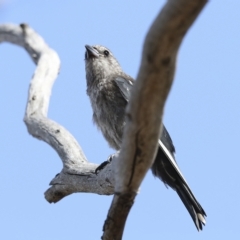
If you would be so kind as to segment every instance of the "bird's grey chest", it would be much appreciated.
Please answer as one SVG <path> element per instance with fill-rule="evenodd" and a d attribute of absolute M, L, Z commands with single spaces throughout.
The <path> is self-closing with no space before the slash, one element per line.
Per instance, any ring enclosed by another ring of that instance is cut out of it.
<path fill-rule="evenodd" d="M 93 111 L 93 120 L 101 130 L 104 136 L 110 145 L 112 147 L 116 149 L 120 149 L 122 135 L 124 124 L 124 118 L 126 103 L 121 94 L 116 86 L 113 82 L 108 82 L 103 80 L 94 86 L 90 89 L 88 89 L 88 94 L 91 100 Z"/>

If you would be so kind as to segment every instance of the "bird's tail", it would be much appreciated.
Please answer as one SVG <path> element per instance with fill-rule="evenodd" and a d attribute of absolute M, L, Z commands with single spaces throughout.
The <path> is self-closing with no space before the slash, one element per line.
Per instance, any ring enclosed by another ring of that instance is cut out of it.
<path fill-rule="evenodd" d="M 205 212 L 194 196 L 190 189 L 185 183 L 181 182 L 181 183 L 176 185 L 176 191 L 179 196 L 184 204 L 189 213 L 193 220 L 196 226 L 198 231 L 201 230 L 202 230 L 202 225 L 205 225 L 206 223 L 205 218 L 206 214 Z"/>
<path fill-rule="evenodd" d="M 205 212 L 194 196 L 187 183 L 176 162 L 173 155 L 174 151 L 174 147 L 167 145 L 167 142 L 165 141 L 165 146 L 161 140 L 158 141 L 160 146 L 157 153 L 155 161 L 152 166 L 152 170 L 153 174 L 162 180 L 165 184 L 169 186 L 176 191 L 179 196 L 187 209 L 194 222 L 196 226 L 198 231 L 202 229 L 202 225 L 205 225 L 206 221 L 205 220 L 206 213 Z M 161 139 L 164 139 L 163 136 L 167 136 L 165 131 L 165 135 L 162 135 Z M 167 141 L 170 142 L 172 141 Z"/>

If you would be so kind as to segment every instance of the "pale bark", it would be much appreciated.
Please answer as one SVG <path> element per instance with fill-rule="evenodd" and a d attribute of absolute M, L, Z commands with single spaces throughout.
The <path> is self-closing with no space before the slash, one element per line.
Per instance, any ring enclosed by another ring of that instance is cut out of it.
<path fill-rule="evenodd" d="M 26 109 L 24 120 L 30 134 L 40 140 L 43 140 L 56 150 L 63 163 L 63 169 L 50 183 L 51 187 L 45 192 L 46 201 L 55 203 L 71 193 L 80 192 L 88 192 L 107 195 L 113 194 L 114 190 L 114 181 L 112 165 L 111 163 L 96 176 L 95 170 L 98 165 L 93 163 L 88 162 L 81 148 L 74 137 L 62 126 L 56 122 L 48 118 L 47 115 L 51 92 L 53 84 L 58 75 L 60 66 L 60 61 L 56 52 L 50 48 L 38 34 L 26 24 L 16 25 L 10 24 L 0 25 L 0 43 L 7 42 L 15 44 L 25 48 L 28 53 L 37 66 L 30 83 Z"/>

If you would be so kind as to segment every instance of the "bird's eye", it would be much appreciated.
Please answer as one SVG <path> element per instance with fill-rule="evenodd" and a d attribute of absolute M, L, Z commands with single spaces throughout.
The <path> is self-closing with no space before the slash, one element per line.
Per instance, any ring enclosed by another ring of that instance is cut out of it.
<path fill-rule="evenodd" d="M 105 56 L 108 56 L 109 55 L 109 51 L 106 50 L 103 52 Z"/>

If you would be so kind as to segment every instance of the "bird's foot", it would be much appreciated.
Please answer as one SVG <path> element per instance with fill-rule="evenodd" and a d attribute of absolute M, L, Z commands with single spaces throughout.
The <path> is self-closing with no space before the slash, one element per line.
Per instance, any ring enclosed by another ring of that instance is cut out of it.
<path fill-rule="evenodd" d="M 95 174 L 98 174 L 100 171 L 104 169 L 106 165 L 107 165 L 111 162 L 113 157 L 114 157 L 115 154 L 113 154 L 109 156 L 107 160 L 101 163 L 95 170 Z"/>

